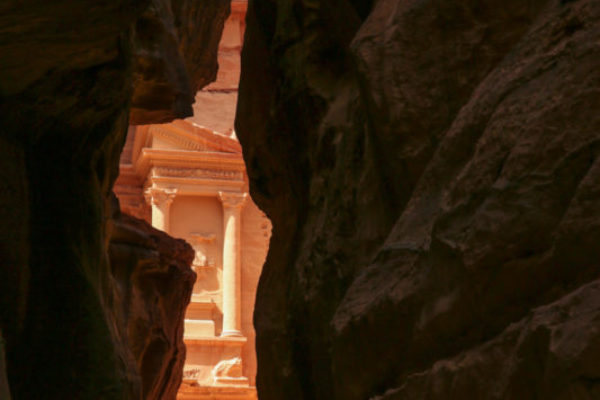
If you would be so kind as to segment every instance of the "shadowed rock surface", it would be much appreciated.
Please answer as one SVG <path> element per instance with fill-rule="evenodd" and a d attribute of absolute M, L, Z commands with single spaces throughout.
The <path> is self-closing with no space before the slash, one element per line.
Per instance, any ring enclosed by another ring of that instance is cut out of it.
<path fill-rule="evenodd" d="M 113 296 L 113 300 L 119 311 L 115 316 L 119 333 L 132 352 L 134 363 L 141 373 L 142 399 L 174 399 L 181 382 L 186 351 L 183 339 L 184 315 L 190 300 L 196 276 L 190 267 L 195 254 L 191 246 L 181 239 L 174 239 L 165 233 L 155 229 L 144 221 L 118 212 L 113 221 L 109 252 L 112 276 L 115 281 Z"/>
<path fill-rule="evenodd" d="M 8 380 L 13 399 L 105 399 L 141 398 L 143 385 L 147 398 L 173 398 L 181 362 L 165 365 L 181 348 L 149 348 L 156 342 L 154 334 L 136 333 L 134 339 L 148 338 L 146 343 L 129 343 L 124 321 L 146 320 L 173 306 L 176 316 L 188 300 L 163 297 L 157 307 L 139 315 L 142 299 L 120 299 L 114 293 L 130 293 L 127 285 L 114 277 L 133 265 L 110 265 L 108 255 L 111 220 L 111 188 L 118 172 L 119 155 L 125 139 L 132 96 L 138 116 L 135 122 L 160 122 L 190 113 L 194 89 L 212 79 L 216 71 L 215 52 L 228 5 L 223 1 L 200 5 L 178 0 L 44 1 L 8 1 L 0 5 L 0 328 L 4 337 Z M 180 346 L 175 337 L 178 325 L 172 320 L 164 320 L 165 344 Z M 154 16 L 153 22 L 165 28 L 152 37 L 143 37 L 141 23 L 150 19 Z M 144 280 L 131 293 L 161 293 L 151 278 Z M 207 61 L 189 77 L 182 65 L 195 62 L 198 57 Z M 146 362 L 146 354 L 164 354 L 165 359 Z M 203 41 L 191 42 L 188 36 L 204 31 Z M 195 59 L 186 60 L 177 49 L 194 54 Z M 122 307 L 129 305 L 135 308 L 126 319 Z M 187 257 L 183 254 L 174 261 L 179 267 Z M 187 278 L 182 278 L 182 295 L 187 289 Z M 196 12 L 193 23 L 187 19 L 192 11 Z M 157 328 L 161 322 L 153 319 L 151 327 Z M 140 361 L 142 372 L 134 365 L 133 361 Z"/>
<path fill-rule="evenodd" d="M 476 1 L 254 1 L 249 6 L 236 129 L 243 147 L 253 198 L 274 222 L 271 246 L 259 285 L 255 314 L 259 371 L 256 382 L 261 400 L 290 399 L 590 399 L 599 397 L 600 384 L 600 309 L 598 288 L 600 223 L 600 3 L 594 0 Z"/>
<path fill-rule="evenodd" d="M 0 331 L 0 398 L 10 400 L 11 397 L 9 387 L 8 379 L 6 373 L 5 350 L 4 351 L 5 344 L 2 336 Z"/>
<path fill-rule="evenodd" d="M 135 89 L 133 94 L 130 121 L 132 125 L 168 122 L 176 118 L 185 118 L 193 115 L 192 104 L 197 91 L 206 85 L 215 80 L 217 71 L 217 50 L 225 20 L 229 14 L 230 5 L 228 0 L 199 1 L 189 0 L 152 0 L 135 24 L 134 39 L 135 71 L 134 75 Z"/>

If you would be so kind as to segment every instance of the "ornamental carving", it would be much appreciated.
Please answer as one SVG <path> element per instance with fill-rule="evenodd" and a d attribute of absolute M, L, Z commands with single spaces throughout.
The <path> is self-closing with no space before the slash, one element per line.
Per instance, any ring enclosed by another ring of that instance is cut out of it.
<path fill-rule="evenodd" d="M 200 378 L 202 373 L 202 369 L 198 368 L 192 368 L 184 370 L 183 374 L 183 378 L 186 379 L 198 379 Z"/>
<path fill-rule="evenodd" d="M 242 361 L 240 357 L 233 357 L 235 358 L 220 361 L 212 370 L 212 374 L 215 380 L 226 377 L 229 378 L 238 378 L 242 377 Z"/>
<path fill-rule="evenodd" d="M 166 205 L 170 205 L 174 199 L 177 193 L 177 189 L 165 189 L 153 188 L 149 188 L 144 192 L 144 196 L 148 204 L 160 207 Z"/>
<path fill-rule="evenodd" d="M 243 173 L 240 171 L 231 171 L 207 169 L 187 168 L 178 168 L 156 167 L 155 172 L 158 176 L 179 177 L 202 178 L 226 180 L 243 180 Z"/>
<path fill-rule="evenodd" d="M 222 203 L 225 208 L 241 208 L 245 202 L 247 197 L 247 193 L 239 193 L 223 192 L 219 192 L 219 197 Z"/>
<path fill-rule="evenodd" d="M 192 245 L 195 251 L 195 257 L 192 264 L 193 269 L 197 272 L 201 272 L 200 270 L 203 268 L 215 268 L 215 262 L 214 257 L 209 255 L 210 251 L 209 245 L 211 245 L 215 240 L 217 236 L 213 233 L 190 233 Z"/>

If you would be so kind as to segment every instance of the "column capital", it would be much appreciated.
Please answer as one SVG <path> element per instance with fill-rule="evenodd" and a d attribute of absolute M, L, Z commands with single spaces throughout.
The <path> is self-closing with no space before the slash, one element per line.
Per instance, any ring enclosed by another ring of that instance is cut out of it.
<path fill-rule="evenodd" d="M 219 191 L 219 197 L 222 203 L 224 208 L 239 208 L 241 209 L 245 202 L 248 196 L 248 193 L 243 193 L 225 192 Z"/>
<path fill-rule="evenodd" d="M 160 207 L 164 205 L 169 206 L 174 199 L 177 193 L 177 189 L 148 188 L 144 193 L 145 199 L 148 204 Z"/>

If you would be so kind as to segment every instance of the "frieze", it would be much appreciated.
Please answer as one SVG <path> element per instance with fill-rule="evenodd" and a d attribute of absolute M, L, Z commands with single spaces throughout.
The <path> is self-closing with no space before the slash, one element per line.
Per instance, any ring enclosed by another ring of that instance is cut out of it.
<path fill-rule="evenodd" d="M 157 176 L 181 177 L 198 178 L 204 178 L 226 180 L 243 180 L 243 173 L 240 171 L 231 171 L 207 169 L 187 168 L 156 167 L 154 170 Z"/>

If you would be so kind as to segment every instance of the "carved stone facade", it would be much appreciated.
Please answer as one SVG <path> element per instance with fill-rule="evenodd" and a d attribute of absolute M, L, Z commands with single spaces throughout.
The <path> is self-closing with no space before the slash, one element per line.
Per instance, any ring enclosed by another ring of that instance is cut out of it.
<path fill-rule="evenodd" d="M 146 220 L 175 237 L 183 238 L 191 244 L 196 253 L 193 265 L 197 278 L 191 301 L 186 313 L 184 339 L 188 349 L 183 382 L 179 391 L 178 399 L 256 399 L 255 381 L 256 365 L 252 319 L 257 282 L 268 249 L 271 227 L 270 221 L 255 205 L 248 194 L 248 181 L 239 143 L 233 131 L 233 114 L 227 116 L 228 120 L 222 115 L 211 116 L 198 111 L 190 120 L 179 120 L 168 124 L 131 127 L 121 162 L 120 175 L 114 188 L 123 211 Z M 245 2 L 233 1 L 232 14 L 226 24 L 218 60 L 222 68 L 216 82 L 197 94 L 197 101 L 208 103 L 216 99 L 231 109 L 235 108 L 241 37 L 245 12 Z M 237 64 L 233 64 L 233 55 L 237 55 Z"/>
<path fill-rule="evenodd" d="M 187 358 L 179 399 L 256 399 L 254 386 L 256 367 L 252 321 L 253 305 L 258 277 L 267 252 L 271 226 L 269 220 L 250 199 L 244 167 L 239 145 L 235 139 L 212 133 L 215 142 L 206 141 L 206 151 L 179 147 L 183 140 L 166 143 L 162 140 L 156 140 L 155 132 L 170 131 L 173 136 L 183 129 L 188 134 L 201 132 L 203 140 L 211 137 L 190 122 L 179 121 L 161 126 L 160 131 L 151 126 L 139 126 L 129 130 L 133 143 L 131 154 L 122 158 L 131 162 L 121 164 L 121 175 L 114 186 L 123 211 L 144 219 L 173 236 L 183 238 L 190 243 L 196 252 L 193 267 L 198 277 L 186 316 L 184 336 L 187 348 Z"/>

